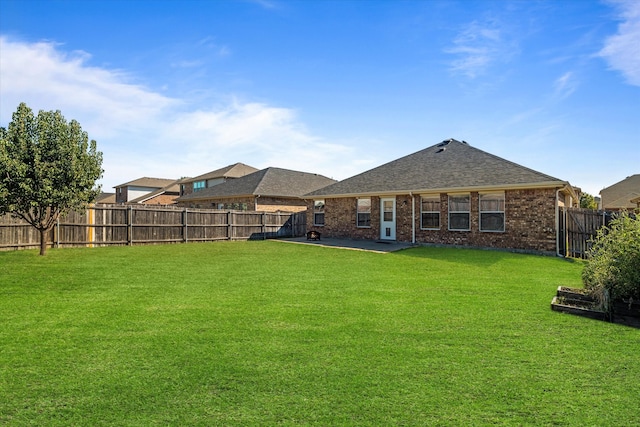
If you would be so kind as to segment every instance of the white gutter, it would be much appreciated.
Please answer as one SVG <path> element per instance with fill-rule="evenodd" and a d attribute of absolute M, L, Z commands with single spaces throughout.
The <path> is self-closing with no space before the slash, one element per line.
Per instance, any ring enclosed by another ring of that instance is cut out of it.
<path fill-rule="evenodd" d="M 418 188 L 410 190 L 406 189 L 390 191 L 382 191 L 378 190 L 369 192 L 326 194 L 315 194 L 311 197 L 318 198 L 336 198 L 359 197 L 379 196 L 380 197 L 391 197 L 401 195 L 406 195 L 408 191 L 416 194 L 441 193 L 460 193 L 488 191 L 509 190 L 537 189 L 550 188 L 556 188 L 559 186 L 569 186 L 568 182 L 564 181 L 549 181 L 540 183 L 520 184 L 498 185 L 487 186 L 465 187 L 424 188 Z"/>
<path fill-rule="evenodd" d="M 561 187 L 556 190 L 555 205 L 555 214 L 556 236 L 556 256 L 561 257 L 564 256 L 560 254 L 560 221 L 559 198 L 559 194 L 562 189 Z"/>

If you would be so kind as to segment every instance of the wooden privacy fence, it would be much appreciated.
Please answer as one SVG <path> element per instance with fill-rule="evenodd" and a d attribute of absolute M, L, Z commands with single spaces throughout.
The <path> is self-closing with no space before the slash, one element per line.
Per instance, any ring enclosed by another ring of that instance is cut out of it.
<path fill-rule="evenodd" d="M 567 257 L 580 258 L 587 258 L 587 252 L 592 248 L 592 240 L 596 237 L 598 229 L 610 222 L 611 215 L 607 212 L 576 208 L 563 208 L 560 214 L 560 236 L 564 237 L 560 244 L 561 253 Z"/>
<path fill-rule="evenodd" d="M 59 221 L 51 232 L 48 241 L 53 247 L 124 245 L 195 242 L 225 240 L 241 240 L 304 236 L 306 229 L 306 212 L 297 213 L 230 211 L 136 205 L 115 206 L 107 205 L 92 206 L 82 212 L 71 212 Z M 40 246 L 39 232 L 25 222 L 6 215 L 0 218 L 0 249 L 20 249 Z"/>

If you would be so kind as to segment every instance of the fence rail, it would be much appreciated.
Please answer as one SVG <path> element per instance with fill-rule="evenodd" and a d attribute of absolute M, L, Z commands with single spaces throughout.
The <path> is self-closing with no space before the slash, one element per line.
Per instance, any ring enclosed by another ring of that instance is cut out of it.
<path fill-rule="evenodd" d="M 306 212 L 296 213 L 232 211 L 222 210 L 210 210 L 186 208 L 127 205 L 97 205 L 80 212 L 72 211 L 66 216 L 60 219 L 48 236 L 49 245 L 57 247 L 126 245 L 198 242 L 208 241 L 262 239 L 281 237 L 295 237 L 304 235 L 306 227 Z M 25 221 L 6 216 L 0 216 L 0 250 L 31 248 L 40 246 L 40 234 Z"/>

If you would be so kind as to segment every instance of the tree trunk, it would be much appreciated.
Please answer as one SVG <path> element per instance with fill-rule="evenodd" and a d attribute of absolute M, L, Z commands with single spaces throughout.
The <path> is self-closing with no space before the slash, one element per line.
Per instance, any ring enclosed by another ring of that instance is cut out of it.
<path fill-rule="evenodd" d="M 43 256 L 45 255 L 47 247 L 47 233 L 49 230 L 44 229 L 40 228 L 39 230 L 40 234 L 40 255 Z"/>

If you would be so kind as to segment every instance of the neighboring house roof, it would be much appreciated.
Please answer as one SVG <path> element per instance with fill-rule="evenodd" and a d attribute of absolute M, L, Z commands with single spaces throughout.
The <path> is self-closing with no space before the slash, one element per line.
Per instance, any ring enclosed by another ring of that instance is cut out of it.
<path fill-rule="evenodd" d="M 257 171 L 259 170 L 255 168 L 242 163 L 236 163 L 192 178 L 185 179 L 184 182 L 193 182 L 212 179 L 219 178 L 239 178 Z"/>
<path fill-rule="evenodd" d="M 115 188 L 133 186 L 142 187 L 159 188 L 163 188 L 175 182 L 175 179 L 167 179 L 157 178 L 144 177 L 122 184 L 113 187 Z"/>
<path fill-rule="evenodd" d="M 640 197 L 640 192 L 632 192 L 626 194 L 622 197 L 613 201 L 608 202 L 604 209 L 622 209 L 635 208 L 637 204 L 636 200 Z"/>
<path fill-rule="evenodd" d="M 334 197 L 360 195 L 399 194 L 447 191 L 477 191 L 495 189 L 523 188 L 566 187 L 568 183 L 559 179 L 533 170 L 472 147 L 465 142 L 451 139 L 385 164 L 311 193 L 306 196 L 322 197 L 327 196 Z"/>
<path fill-rule="evenodd" d="M 172 181 L 168 186 L 153 191 L 137 198 L 131 200 L 126 203 L 143 203 L 153 198 L 163 194 L 171 194 L 178 196 L 180 192 L 180 185 L 182 182 L 182 180 Z"/>
<path fill-rule="evenodd" d="M 115 204 L 116 202 L 116 197 L 115 193 L 100 193 L 97 197 L 95 203 L 110 204 Z"/>
<path fill-rule="evenodd" d="M 270 167 L 236 179 L 230 180 L 218 185 L 180 197 L 178 201 L 204 200 L 219 197 L 258 196 L 289 197 L 299 198 L 307 193 L 337 182 L 334 180 L 321 175 L 278 168 Z"/>
<path fill-rule="evenodd" d="M 602 203 L 603 209 L 625 209 L 634 208 L 637 206 L 631 201 L 640 195 L 640 174 L 635 174 L 621 181 L 603 189 L 599 192 L 602 198 Z"/>

